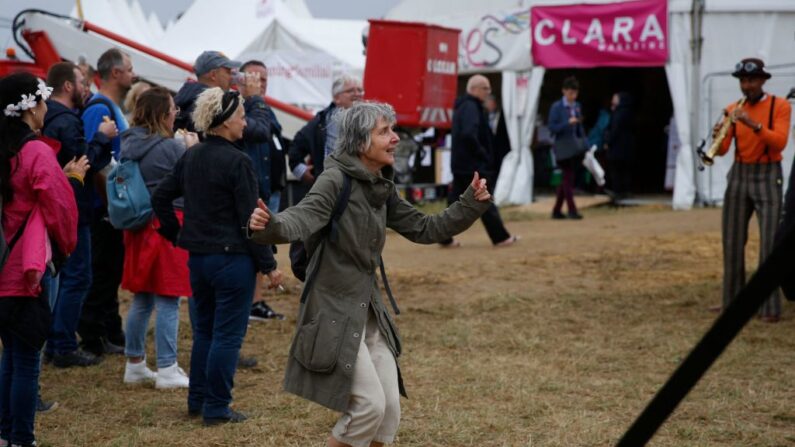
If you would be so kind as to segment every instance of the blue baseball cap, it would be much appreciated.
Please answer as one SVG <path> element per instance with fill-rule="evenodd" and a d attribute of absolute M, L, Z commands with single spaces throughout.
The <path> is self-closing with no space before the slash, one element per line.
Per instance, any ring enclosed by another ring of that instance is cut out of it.
<path fill-rule="evenodd" d="M 196 60 L 194 66 L 194 71 L 197 76 L 201 76 L 215 69 L 223 67 L 233 69 L 237 69 L 243 64 L 238 61 L 231 60 L 224 54 L 218 51 L 204 51 Z"/>

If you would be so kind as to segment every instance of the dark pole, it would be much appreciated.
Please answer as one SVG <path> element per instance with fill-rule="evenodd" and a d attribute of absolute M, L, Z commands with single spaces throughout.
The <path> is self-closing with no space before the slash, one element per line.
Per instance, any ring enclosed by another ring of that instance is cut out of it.
<path fill-rule="evenodd" d="M 619 441 L 616 447 L 636 447 L 645 445 L 741 330 L 756 313 L 763 303 L 791 272 L 792 255 L 795 251 L 795 232 L 789 227 L 770 255 L 762 264 L 746 286 L 740 292 L 735 299 L 723 312 L 708 331 L 664 385 Z"/>

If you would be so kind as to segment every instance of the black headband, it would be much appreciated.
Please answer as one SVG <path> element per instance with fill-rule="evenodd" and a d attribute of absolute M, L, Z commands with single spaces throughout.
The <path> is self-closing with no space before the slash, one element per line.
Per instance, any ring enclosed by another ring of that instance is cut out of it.
<path fill-rule="evenodd" d="M 223 96 L 221 106 L 222 112 L 216 115 L 208 127 L 208 129 L 213 129 L 221 124 L 231 117 L 236 110 L 240 103 L 240 95 L 238 91 L 226 91 Z"/>

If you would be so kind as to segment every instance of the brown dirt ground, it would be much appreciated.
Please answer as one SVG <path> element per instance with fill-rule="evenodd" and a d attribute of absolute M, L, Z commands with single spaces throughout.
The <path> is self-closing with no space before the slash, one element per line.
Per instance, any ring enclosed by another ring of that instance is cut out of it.
<path fill-rule="evenodd" d="M 505 210 L 510 231 L 523 236 L 518 246 L 493 249 L 479 223 L 459 237 L 464 246 L 455 250 L 412 244 L 395 234 L 389 234 L 384 258 L 403 313 L 398 319 L 406 350 L 400 361 L 411 399 L 403 400 L 403 416 L 396 446 L 609 446 L 615 442 L 716 317 L 705 310 L 719 301 L 721 272 L 720 211 L 713 209 L 674 212 L 662 208 L 586 209 L 584 221 L 555 221 L 521 210 Z M 97 368 L 63 370 L 45 366 L 42 379 L 44 397 L 61 402 L 58 411 L 37 417 L 37 433 L 43 446 L 308 446 L 321 446 L 337 415 L 279 390 L 297 309 L 298 283 L 290 280 L 287 293 L 267 297 L 272 306 L 290 316 L 286 322 L 252 323 L 242 352 L 259 357 L 259 367 L 237 373 L 234 405 L 252 418 L 244 424 L 207 428 L 186 416 L 185 391 L 162 392 L 146 386 L 129 387 L 122 384 L 123 359 L 109 358 Z M 795 367 L 792 305 L 785 305 L 784 320 L 775 326 L 752 321 L 651 442 L 656 446 L 795 446 Z M 180 365 L 189 366 L 190 333 L 184 305 L 180 335 Z M 747 265 L 756 264 L 756 231 L 753 223 Z M 287 266 L 283 249 L 279 259 Z"/>

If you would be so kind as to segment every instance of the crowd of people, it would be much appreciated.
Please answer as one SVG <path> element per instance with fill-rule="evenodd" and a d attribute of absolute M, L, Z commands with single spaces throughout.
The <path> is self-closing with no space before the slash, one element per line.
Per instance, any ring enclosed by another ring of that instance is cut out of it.
<path fill-rule="evenodd" d="M 452 127 L 451 188 L 446 211 L 427 216 L 400 197 L 394 182 L 396 112 L 387 104 L 365 100 L 361 79 L 344 73 L 332 82 L 331 101 L 289 141 L 282 138 L 280 122 L 266 101 L 268 68 L 260 61 L 237 62 L 216 51 L 204 51 L 194 63 L 195 81 L 186 82 L 175 96 L 163 87 L 137 80 L 130 56 L 115 47 L 102 54 L 96 64 L 98 88 L 92 93 L 90 66 L 63 62 L 52 65 L 45 81 L 23 72 L 0 78 L 0 190 L 2 217 L 0 255 L 0 447 L 33 446 L 35 412 L 52 410 L 56 404 L 40 398 L 39 379 L 42 362 L 56 368 L 91 367 L 113 353 L 125 357 L 124 384 L 151 383 L 157 389 L 187 388 L 187 412 L 208 426 L 246 421 L 246 414 L 230 407 L 236 369 L 257 364 L 255 358 L 241 358 L 240 351 L 250 321 L 285 319 L 264 301 L 264 288 L 281 288 L 284 277 L 274 258 L 275 245 L 290 243 L 291 269 L 305 283 L 284 381 L 285 390 L 341 413 L 326 443 L 330 446 L 379 446 L 393 442 L 400 420 L 400 396 L 406 394 L 398 363 L 402 344 L 396 324 L 380 292 L 383 284 L 393 314 L 400 313 L 388 283 L 382 256 L 386 227 L 414 242 L 450 248 L 461 246 L 454 236 L 481 219 L 494 247 L 514 246 L 520 238 L 509 233 L 489 195 L 506 152 L 499 150 L 499 111 L 486 76 L 469 77 L 464 95 L 456 101 Z M 760 59 L 741 60 L 735 71 L 746 101 L 726 108 L 733 124 L 717 155 L 725 153 L 734 139 L 737 148 L 724 207 L 724 306 L 728 305 L 744 282 L 744 251 L 749 215 L 758 212 L 762 231 L 761 258 L 771 249 L 782 211 L 780 154 L 787 142 L 791 109 L 788 102 L 765 93 L 762 87 L 769 76 Z M 585 133 L 578 99 L 579 83 L 568 77 L 562 84 L 563 98 L 553 104 L 548 117 L 558 164 L 563 173 L 552 215 L 556 219 L 582 219 L 573 198 L 574 170 L 587 143 L 608 148 L 614 189 L 621 195 L 628 186 L 628 137 L 620 130 L 630 118 L 631 97 L 619 93 L 612 98 L 612 113 L 597 120 L 598 132 Z M 136 164 L 150 208 L 144 226 L 115 227 L 110 217 L 115 198 L 107 196 L 108 177 L 130 161 Z M 189 373 L 177 361 L 180 303 L 187 301 L 192 337 Z M 291 207 L 281 201 L 288 168 L 302 186 Z M 764 321 L 779 321 L 781 310 L 777 294 L 760 311 Z M 154 363 L 146 359 L 147 330 L 154 310 Z M 119 288 L 133 294 L 124 319 L 119 310 Z M 795 197 L 783 209 L 795 207 Z"/>
<path fill-rule="evenodd" d="M 405 394 L 397 363 L 401 344 L 396 327 L 380 295 L 376 270 L 387 285 L 381 255 L 388 226 L 416 243 L 448 243 L 489 209 L 502 226 L 486 185 L 495 177 L 493 165 L 470 164 L 457 178 L 455 195 L 447 212 L 427 217 L 399 196 L 393 181 L 395 111 L 387 104 L 364 101 L 361 79 L 342 74 L 332 83 L 332 101 L 289 142 L 281 137 L 281 126 L 265 100 L 268 68 L 260 61 L 234 62 L 218 51 L 203 51 L 194 64 L 196 80 L 187 82 L 175 96 L 162 87 L 137 79 L 129 55 L 115 47 L 102 54 L 96 64 L 97 91 L 89 85 L 95 70 L 86 64 L 58 63 L 52 66 L 45 81 L 23 71 L 0 79 L 0 187 L 2 194 L 2 261 L 0 273 L 0 338 L 4 347 L 0 367 L 0 446 L 35 446 L 34 414 L 52 410 L 58 404 L 41 399 L 39 381 L 42 363 L 57 368 L 90 367 L 115 354 L 126 358 L 122 383 L 154 385 L 157 389 L 188 388 L 187 411 L 208 426 L 246 420 L 245 414 L 230 407 L 236 369 L 257 363 L 239 354 L 250 321 L 285 318 L 264 301 L 263 288 L 280 288 L 284 277 L 274 258 L 275 244 L 291 242 L 303 258 L 305 287 L 285 382 L 286 390 L 342 413 L 327 442 L 335 446 L 370 446 L 393 442 L 400 418 L 399 394 Z M 133 162 L 145 190 L 130 189 L 128 194 L 145 194 L 150 207 L 144 225 L 122 226 L 111 217 L 119 199 L 107 193 L 117 171 Z M 188 373 L 177 362 L 180 303 L 187 301 L 193 339 Z M 305 198 L 286 210 L 279 193 L 285 188 L 287 166 L 303 185 Z M 154 363 L 146 358 L 147 331 L 154 310 Z M 133 294 L 123 319 L 120 313 L 119 288 Z M 328 287 L 340 287 L 341 276 L 350 290 L 343 303 Z M 503 228 L 494 245 L 509 245 L 517 240 Z M 482 134 L 473 142 L 490 151 Z M 489 129 L 484 118 L 477 126 Z M 475 114 L 484 111 L 478 101 Z"/>

